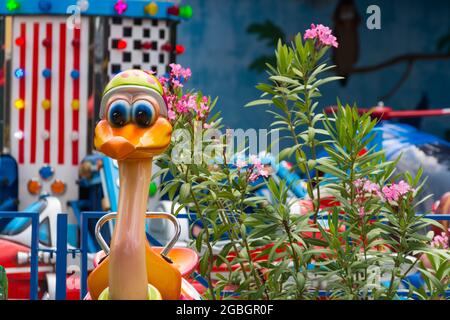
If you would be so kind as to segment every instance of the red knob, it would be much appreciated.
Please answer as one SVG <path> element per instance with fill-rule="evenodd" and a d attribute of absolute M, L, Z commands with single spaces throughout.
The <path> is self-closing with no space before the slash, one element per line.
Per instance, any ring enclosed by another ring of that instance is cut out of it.
<path fill-rule="evenodd" d="M 152 48 L 152 43 L 147 41 L 148 42 L 143 42 L 142 44 L 142 48 L 147 50 Z"/>
<path fill-rule="evenodd" d="M 169 7 L 167 10 L 167 13 L 171 15 L 178 16 L 179 14 L 179 7 L 177 6 L 171 6 L 173 7 Z"/>
<path fill-rule="evenodd" d="M 46 38 L 42 41 L 42 45 L 46 47 L 50 47 L 51 45 L 51 40 L 47 38 Z"/>
<path fill-rule="evenodd" d="M 124 40 L 119 40 L 117 44 L 118 49 L 125 49 L 127 46 L 127 42 Z"/>
<path fill-rule="evenodd" d="M 17 46 L 23 46 L 25 43 L 25 41 L 23 37 L 20 37 L 16 38 L 15 42 Z"/>
<path fill-rule="evenodd" d="M 176 54 L 183 54 L 185 51 L 185 47 L 182 45 L 178 45 L 180 44 L 176 45 L 176 49 L 175 47 Z"/>
<path fill-rule="evenodd" d="M 72 46 L 78 48 L 80 45 L 80 40 L 76 39 L 73 39 L 72 42 Z"/>
<path fill-rule="evenodd" d="M 172 45 L 169 43 L 167 43 L 161 46 L 161 50 L 169 52 L 172 51 Z"/>

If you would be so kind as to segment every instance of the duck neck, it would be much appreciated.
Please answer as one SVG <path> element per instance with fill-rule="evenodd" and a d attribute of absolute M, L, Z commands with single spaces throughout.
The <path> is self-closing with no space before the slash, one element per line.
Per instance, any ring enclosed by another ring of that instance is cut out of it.
<path fill-rule="evenodd" d="M 118 218 L 115 227 L 111 244 L 109 272 L 109 295 L 110 299 L 124 300 L 128 299 L 135 300 L 143 300 L 147 299 L 147 289 L 148 283 L 146 267 L 145 246 L 146 241 L 145 228 L 145 217 L 148 195 L 148 189 L 151 179 L 152 158 L 147 159 L 131 160 L 119 161 L 120 190 L 118 208 Z"/>

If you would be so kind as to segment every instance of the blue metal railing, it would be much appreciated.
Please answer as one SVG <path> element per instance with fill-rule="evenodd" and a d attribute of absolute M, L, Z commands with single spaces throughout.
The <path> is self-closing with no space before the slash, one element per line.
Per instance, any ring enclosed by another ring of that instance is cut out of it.
<path fill-rule="evenodd" d="M 80 270 L 81 268 L 80 287 L 80 299 L 84 299 L 87 293 L 87 286 L 88 264 L 88 223 L 90 219 L 99 219 L 108 212 L 80 212 L 81 230 L 81 241 L 80 245 L 81 259 L 80 264 L 81 262 Z"/>
<path fill-rule="evenodd" d="M 31 242 L 30 271 L 30 300 L 38 300 L 38 256 L 39 234 L 39 212 L 27 212 L 5 211 L 0 211 L 0 218 L 14 218 L 19 217 L 30 218 L 32 227 L 31 232 Z"/>
<path fill-rule="evenodd" d="M 68 252 L 67 247 L 68 229 L 68 225 L 67 214 L 58 214 L 57 219 L 57 229 L 56 268 L 56 285 L 55 296 L 56 300 L 66 300 L 66 285 L 67 263 L 67 254 Z"/>
<path fill-rule="evenodd" d="M 450 221 L 450 214 L 428 214 L 423 217 L 437 221 Z"/>

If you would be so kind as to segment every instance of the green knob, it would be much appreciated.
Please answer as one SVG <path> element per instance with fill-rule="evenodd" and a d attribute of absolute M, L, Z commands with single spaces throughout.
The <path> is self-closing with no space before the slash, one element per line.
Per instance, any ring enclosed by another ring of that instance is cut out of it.
<path fill-rule="evenodd" d="M 188 5 L 185 5 L 180 7 L 179 16 L 186 19 L 190 19 L 192 17 L 193 13 L 192 7 Z"/>
<path fill-rule="evenodd" d="M 7 300 L 8 296 L 8 282 L 6 272 L 4 268 L 5 267 L 0 266 L 0 300 Z"/>
<path fill-rule="evenodd" d="M 8 0 L 6 3 L 6 7 L 8 11 L 15 11 L 19 9 L 20 7 L 20 3 L 16 0 Z"/>
<path fill-rule="evenodd" d="M 157 191 L 157 186 L 155 182 L 151 182 L 149 188 L 149 196 L 152 197 L 155 195 L 156 195 Z"/>

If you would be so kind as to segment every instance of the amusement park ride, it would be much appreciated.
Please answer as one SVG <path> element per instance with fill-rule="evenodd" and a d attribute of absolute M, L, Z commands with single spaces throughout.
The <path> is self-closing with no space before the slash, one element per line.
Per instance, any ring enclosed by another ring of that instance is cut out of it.
<path fill-rule="evenodd" d="M 172 128 L 167 118 L 167 110 L 161 86 L 154 75 L 165 75 L 168 67 L 185 49 L 176 43 L 176 24 L 192 16 L 192 7 L 169 1 L 135 0 L 7 0 L 0 10 L 0 23 L 6 32 L 0 40 L 0 64 L 5 67 L 5 81 L 0 83 L 3 141 L 0 162 L 0 265 L 5 268 L 8 279 L 8 297 L 12 299 L 44 298 L 51 299 L 201 299 L 204 281 L 195 271 L 198 260 L 197 253 L 188 247 L 191 240 L 189 214 L 181 210 L 177 218 L 169 214 L 172 203 L 158 197 L 158 180 L 151 181 L 153 157 L 163 152 L 170 142 Z M 436 137 L 422 133 L 409 126 L 382 121 L 378 128 L 378 141 L 390 159 L 405 151 L 416 165 L 430 158 L 445 170 L 433 177 L 433 167 L 428 166 L 436 196 L 444 194 L 450 180 L 449 162 L 450 144 Z M 264 159 L 265 165 L 270 166 L 275 180 L 286 180 L 291 186 L 291 197 L 300 200 L 305 197 L 305 186 L 300 177 L 284 162 L 277 164 L 268 154 Z M 68 213 L 69 224 L 60 229 L 59 213 Z M 387 115 L 403 116 L 385 108 L 379 119 L 386 120 Z M 72 266 L 58 271 L 58 254 L 64 266 Z M 57 292 L 58 282 L 63 282 L 63 292 Z M 267 196 L 266 190 L 260 189 L 257 194 Z M 301 212 L 300 202 L 292 210 Z M 223 271 L 219 265 L 214 271 L 218 273 Z"/>

